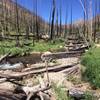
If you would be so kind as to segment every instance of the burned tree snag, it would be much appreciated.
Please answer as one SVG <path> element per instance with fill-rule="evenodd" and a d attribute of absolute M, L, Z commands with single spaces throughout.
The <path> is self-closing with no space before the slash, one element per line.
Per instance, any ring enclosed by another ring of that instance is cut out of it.
<path fill-rule="evenodd" d="M 65 24 L 65 29 L 64 38 L 66 38 L 68 32 L 67 27 L 68 15 L 68 9 L 66 9 L 66 13 Z"/>
<path fill-rule="evenodd" d="M 38 19 L 37 10 L 37 0 L 36 1 L 36 37 L 38 41 L 39 39 L 39 30 L 38 27 L 39 29 L 39 24 L 37 23 L 39 23 Z"/>
<path fill-rule="evenodd" d="M 71 11 L 70 15 L 71 19 L 70 30 L 71 35 L 72 33 L 72 26 L 73 28 L 72 23 L 72 3 L 71 6 Z"/>
<path fill-rule="evenodd" d="M 15 0 L 16 2 L 16 36 L 17 34 L 16 39 L 16 46 L 20 47 L 18 46 L 20 46 L 19 37 L 20 36 L 18 36 L 20 31 L 19 24 L 19 20 L 18 7 L 18 2 L 19 1 Z"/>
<path fill-rule="evenodd" d="M 50 40 L 54 39 L 53 38 L 54 27 L 54 23 L 55 11 L 55 0 L 53 0 L 53 8 L 52 15 L 51 28 Z"/>
<path fill-rule="evenodd" d="M 85 37 L 86 27 L 86 15 L 84 11 L 84 19 L 83 32 L 83 33 Z M 86 0 L 84 0 L 84 7 L 86 10 Z"/>
<path fill-rule="evenodd" d="M 59 32 L 58 34 L 59 31 L 58 24 L 58 11 L 57 9 L 56 20 L 56 36 L 58 37 Z"/>
<path fill-rule="evenodd" d="M 94 18 L 94 28 L 93 39 L 95 43 L 96 37 L 96 32 L 97 24 L 96 20 L 97 10 L 97 1 L 95 1 L 95 5 Z"/>
<path fill-rule="evenodd" d="M 60 3 L 60 36 L 62 33 L 62 11 L 61 0 Z"/>

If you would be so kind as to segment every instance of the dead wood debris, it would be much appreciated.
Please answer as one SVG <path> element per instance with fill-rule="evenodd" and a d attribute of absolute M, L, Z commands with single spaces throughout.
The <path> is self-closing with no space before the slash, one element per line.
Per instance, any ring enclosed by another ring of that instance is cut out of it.
<path fill-rule="evenodd" d="M 6 94 L 5 98 L 6 97 L 8 97 L 8 99 L 9 100 L 32 100 L 34 98 L 38 98 L 40 100 L 50 100 L 50 95 L 49 91 L 52 86 L 51 87 L 50 81 L 49 81 L 45 83 L 43 79 L 40 78 L 39 80 L 39 84 L 35 86 L 29 86 L 17 83 L 17 81 L 21 80 L 29 75 L 39 74 L 43 73 L 58 72 L 60 71 L 61 72 L 67 73 L 67 75 L 73 74 L 77 72 L 78 68 L 78 67 L 75 66 L 79 64 L 79 62 L 76 63 L 71 64 L 73 65 L 68 65 L 64 64 L 60 65 L 50 65 L 50 66 L 47 64 L 43 66 L 42 65 L 38 67 L 38 65 L 35 69 L 34 66 L 33 66 L 29 68 L 25 68 L 20 71 L 22 72 L 11 70 L 13 71 L 8 71 L 8 72 L 7 74 L 5 70 L 4 70 L 0 72 L 0 83 L 8 82 L 12 82 L 11 83 L 16 85 L 16 89 L 15 87 L 14 91 L 9 92 L 6 90 L 4 90 Z M 60 53 L 46 54 L 45 57 L 47 62 L 44 63 L 49 63 L 49 61 L 47 61 L 52 59 L 50 58 L 61 58 L 66 56 L 67 58 L 69 54 L 70 55 L 76 55 L 77 53 L 81 54 L 81 52 L 75 52 L 77 51 L 70 53 L 63 52 L 65 53 L 60 52 L 62 53 Z M 5 95 L 0 92 L 0 97 L 5 97 L 2 95 Z M 8 95 L 12 98 L 13 97 L 14 97 L 13 99 L 9 99 Z M 1 62 L 3 58 L 4 60 L 6 56 L 6 54 L 1 60 Z M 18 99 L 16 96 L 16 95 L 18 96 L 19 95 Z M 6 100 L 7 98 L 6 99 L 5 99 Z"/>
<path fill-rule="evenodd" d="M 33 74 L 38 74 L 45 73 L 46 72 L 46 68 L 42 68 L 44 69 L 34 70 L 33 70 L 26 72 L 14 72 L 7 74 L 0 73 L 0 77 L 2 78 L 13 79 L 20 79 L 25 76 Z M 53 67 L 48 68 L 48 72 L 57 72 L 65 69 L 68 68 L 72 67 L 77 65 L 79 63 L 76 63 L 72 65 L 61 65 Z M 69 74 L 69 69 L 68 72 Z M 72 69 L 73 71 L 73 68 Z M 71 69 L 70 68 L 70 70 L 71 70 Z"/>

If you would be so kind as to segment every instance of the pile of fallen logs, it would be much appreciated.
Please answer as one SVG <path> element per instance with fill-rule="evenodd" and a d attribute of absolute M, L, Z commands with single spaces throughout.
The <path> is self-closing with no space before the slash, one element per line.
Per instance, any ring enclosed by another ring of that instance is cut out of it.
<path fill-rule="evenodd" d="M 50 95 L 48 91 L 51 87 L 52 86 L 48 83 L 44 83 L 44 81 L 40 81 L 40 84 L 32 87 L 31 85 L 31 87 L 17 84 L 16 87 L 13 87 L 12 85 L 12 90 L 4 89 L 1 87 L 0 88 L 0 100 L 50 100 Z M 41 78 L 40 80 L 42 80 Z"/>
<path fill-rule="evenodd" d="M 80 63 L 78 62 L 71 64 L 73 65 L 59 64 L 55 64 L 57 65 L 53 64 L 49 65 L 50 61 L 55 58 L 60 58 L 67 57 L 67 55 L 71 55 L 72 56 L 78 54 L 76 55 L 81 55 L 79 54 L 83 52 L 78 52 L 77 51 L 73 52 L 52 53 L 42 54 L 41 57 L 42 61 L 43 59 L 44 65 L 38 66 L 33 66 L 26 68 L 23 63 L 21 63 L 11 64 L 5 61 L 9 57 L 10 53 L 5 55 L 0 58 L 1 65 L 0 66 L 0 84 L 4 83 L 9 82 L 16 85 L 13 90 L 14 91 L 8 90 L 6 90 L 1 87 L 0 88 L 0 100 L 35 100 L 34 98 L 38 98 L 36 100 L 50 100 L 50 93 L 47 91 L 50 90 L 51 86 L 49 79 L 48 73 L 52 72 L 56 72 L 63 71 L 63 73 L 67 73 L 67 75 L 73 74 L 77 72 L 79 68 L 75 65 L 77 65 Z M 47 82 L 43 82 L 45 81 L 41 78 L 39 80 L 39 84 L 35 86 L 30 86 L 24 85 L 18 82 L 24 80 L 25 78 L 32 77 L 34 75 L 38 75 L 42 73 L 47 73 Z"/>
<path fill-rule="evenodd" d="M 28 75 L 31 75 L 45 73 L 46 72 L 46 68 L 38 69 L 33 70 L 35 69 L 33 69 L 32 71 L 33 66 L 32 69 L 31 67 L 29 71 L 25 71 L 25 69 L 22 70 L 22 72 L 13 72 L 15 71 L 10 72 L 7 74 L 3 72 L 4 73 L 0 73 L 0 77 L 2 78 L 13 79 L 20 79 Z M 48 72 L 56 72 L 61 71 L 67 68 L 68 69 L 68 73 L 70 73 L 70 70 L 71 72 L 74 68 L 73 66 L 77 65 L 79 63 L 76 63 L 72 65 L 60 65 L 56 66 L 48 67 Z M 72 69 L 69 68 L 73 67 Z"/>

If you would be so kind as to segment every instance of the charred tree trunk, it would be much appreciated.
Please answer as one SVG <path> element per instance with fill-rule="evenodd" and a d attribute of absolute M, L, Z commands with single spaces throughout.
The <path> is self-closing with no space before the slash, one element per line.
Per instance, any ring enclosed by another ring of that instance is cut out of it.
<path fill-rule="evenodd" d="M 61 0 L 60 2 L 60 37 L 62 33 L 62 11 Z"/>
<path fill-rule="evenodd" d="M 1 31 L 1 35 L 3 38 L 4 34 L 3 30 L 4 22 L 4 9 L 3 4 L 3 0 L 1 0 L 2 11 L 1 9 L 2 13 L 2 17 L 1 15 L 2 18 L 0 20 Z"/>
<path fill-rule="evenodd" d="M 57 9 L 56 21 L 56 34 L 57 38 L 59 34 L 58 31 L 59 33 L 58 22 L 58 11 Z"/>
<path fill-rule="evenodd" d="M 16 39 L 16 46 L 19 47 L 20 46 L 19 37 L 20 28 L 19 27 L 19 16 L 18 12 L 19 14 L 18 9 L 18 4 L 17 0 L 15 0 L 16 2 L 16 36 L 17 34 Z"/>
<path fill-rule="evenodd" d="M 72 21 L 72 3 L 71 5 L 71 16 L 70 14 L 71 18 L 70 30 L 70 34 L 72 34 L 72 26 L 73 28 Z"/>
<path fill-rule="evenodd" d="M 50 36 L 51 32 L 51 21 L 52 11 L 52 7 L 51 7 L 49 19 L 49 31 L 48 35 Z"/>
<path fill-rule="evenodd" d="M 4 13 L 5 17 L 4 15 L 5 21 L 4 19 L 5 29 L 4 27 L 5 33 L 3 34 L 6 34 L 7 30 L 7 8 L 6 1 L 4 1 L 4 10 L 5 8 Z"/>
<path fill-rule="evenodd" d="M 39 29 L 39 24 L 37 23 L 39 23 L 38 19 L 37 10 L 37 0 L 36 1 L 36 37 L 38 41 L 39 39 L 39 32 L 38 27 Z"/>
<path fill-rule="evenodd" d="M 65 24 L 65 31 L 64 38 L 66 38 L 68 32 L 67 28 L 67 24 L 68 16 L 68 9 L 66 9 L 66 13 Z"/>
<path fill-rule="evenodd" d="M 4 14 L 5 10 L 5 5 L 4 0 L 2 0 L 2 37 L 5 37 L 5 12 Z"/>
<path fill-rule="evenodd" d="M 54 23 L 55 11 L 55 0 L 53 0 L 53 8 L 52 15 L 51 28 L 50 40 L 54 39 L 53 38 L 54 27 Z"/>
<path fill-rule="evenodd" d="M 33 45 L 34 47 L 34 16 L 32 14 L 32 30 L 33 38 L 32 36 Z M 34 10 L 34 1 L 33 3 L 33 12 Z"/>
<path fill-rule="evenodd" d="M 84 11 L 84 20 L 83 31 L 84 37 L 86 34 L 86 15 Z M 86 9 L 86 0 L 84 0 L 84 9 Z"/>

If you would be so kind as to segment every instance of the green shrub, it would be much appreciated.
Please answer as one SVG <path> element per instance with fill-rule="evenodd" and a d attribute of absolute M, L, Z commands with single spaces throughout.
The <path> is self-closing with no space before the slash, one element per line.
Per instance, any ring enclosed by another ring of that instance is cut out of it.
<path fill-rule="evenodd" d="M 87 80 L 93 85 L 98 88 L 99 87 L 100 89 L 100 48 L 92 48 L 87 52 L 86 52 L 82 58 L 81 63 L 82 65 L 86 66 L 86 69 L 84 73 L 83 74 L 83 78 Z"/>
<path fill-rule="evenodd" d="M 17 41 L 8 41 L 4 40 L 6 41 L 0 41 L 0 55 L 4 55 L 5 53 L 10 52 L 13 54 L 17 54 L 22 55 L 23 53 L 27 53 L 35 51 L 35 52 L 39 52 L 52 51 L 52 50 L 55 51 L 61 47 L 59 46 L 63 46 L 64 44 L 64 42 L 59 40 L 56 40 L 55 43 L 50 42 L 46 42 L 41 40 L 37 42 L 35 40 L 35 44 L 34 47 L 31 40 L 29 41 L 20 41 L 21 45 L 22 44 L 24 43 L 22 42 L 29 43 L 31 44 L 28 46 L 22 45 L 24 46 L 18 47 L 15 46 L 16 42 Z"/>

